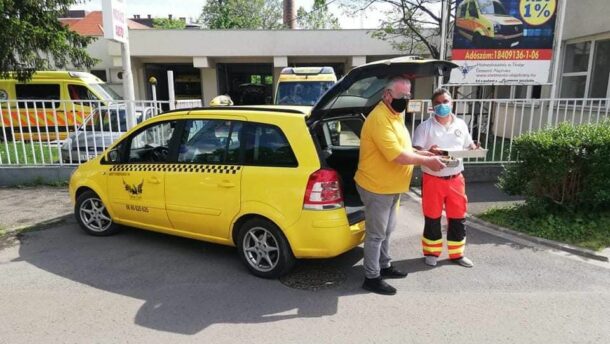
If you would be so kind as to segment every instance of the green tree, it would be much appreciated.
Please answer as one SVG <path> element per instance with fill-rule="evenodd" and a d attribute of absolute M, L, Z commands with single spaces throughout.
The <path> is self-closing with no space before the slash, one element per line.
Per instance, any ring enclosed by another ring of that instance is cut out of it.
<path fill-rule="evenodd" d="M 198 21 L 203 25 L 203 27 L 209 29 L 280 29 L 283 27 L 282 20 L 282 5 L 281 0 L 208 0 L 204 6 Z"/>
<path fill-rule="evenodd" d="M 5 78 L 14 72 L 17 79 L 24 81 L 30 79 L 35 70 L 61 69 L 70 64 L 77 68 L 91 68 L 97 60 L 89 56 L 85 49 L 95 38 L 81 36 L 61 24 L 57 18 L 66 12 L 70 6 L 80 1 L 77 0 L 0 0 L 0 77 Z"/>
<path fill-rule="evenodd" d="M 315 0 L 311 11 L 307 11 L 302 7 L 299 8 L 297 12 L 297 22 L 299 27 L 303 29 L 317 30 L 320 29 L 340 29 L 338 18 L 333 15 L 329 10 L 325 0 Z"/>
<path fill-rule="evenodd" d="M 157 29 L 183 29 L 187 26 L 186 25 L 185 21 L 179 19 L 161 18 L 154 18 L 153 21 L 153 27 Z"/>
<path fill-rule="evenodd" d="M 373 8 L 377 5 L 384 9 L 385 19 L 380 22 L 380 26 L 371 33 L 373 37 L 390 42 L 394 48 L 408 54 L 420 54 L 426 51 L 434 58 L 440 58 L 441 30 L 441 0 L 354 0 L 342 2 L 342 6 L 355 16 Z M 451 2 L 450 16 L 453 16 L 456 0 L 446 0 Z"/>

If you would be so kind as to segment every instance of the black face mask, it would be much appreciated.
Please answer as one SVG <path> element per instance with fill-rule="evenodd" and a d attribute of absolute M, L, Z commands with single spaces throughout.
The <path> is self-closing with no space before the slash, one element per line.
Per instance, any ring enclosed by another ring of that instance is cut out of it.
<path fill-rule="evenodd" d="M 393 98 L 391 104 L 391 106 L 395 112 L 400 113 L 401 113 L 406 110 L 407 104 L 407 99 L 403 98 Z"/>

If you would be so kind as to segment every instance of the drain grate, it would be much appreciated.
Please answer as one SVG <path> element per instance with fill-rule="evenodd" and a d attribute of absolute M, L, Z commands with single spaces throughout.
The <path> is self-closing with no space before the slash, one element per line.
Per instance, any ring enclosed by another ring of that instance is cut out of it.
<path fill-rule="evenodd" d="M 280 278 L 280 282 L 291 288 L 304 290 L 315 291 L 326 289 L 334 288 L 342 284 L 346 279 L 346 275 L 338 269 L 334 267 L 326 265 L 313 263 L 303 263 L 298 266 L 289 274 Z"/>

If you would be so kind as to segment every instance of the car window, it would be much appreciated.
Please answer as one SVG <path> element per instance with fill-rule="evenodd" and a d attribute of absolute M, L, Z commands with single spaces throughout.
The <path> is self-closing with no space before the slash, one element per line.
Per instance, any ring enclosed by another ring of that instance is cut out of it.
<path fill-rule="evenodd" d="M 100 100 L 86 87 L 81 85 L 69 84 L 68 87 L 68 91 L 71 100 L 81 101 L 90 100 Z"/>
<path fill-rule="evenodd" d="M 16 95 L 18 100 L 24 100 L 28 101 L 33 100 L 60 100 L 60 88 L 59 84 L 16 84 Z M 46 102 L 36 102 L 36 107 L 42 107 L 51 108 L 53 105 L 53 103 L 48 101 Z M 32 106 L 32 103 L 28 102 L 28 106 Z"/>
<path fill-rule="evenodd" d="M 131 138 L 129 147 L 128 158 L 128 163 L 163 163 L 168 161 L 169 153 L 169 146 L 176 122 L 177 121 L 168 121 L 154 124 L 139 132 Z"/>
<path fill-rule="evenodd" d="M 363 121 L 359 119 L 343 119 L 341 120 L 336 120 L 325 122 L 325 128 L 324 128 L 326 140 L 336 147 L 360 147 L 360 134 L 362 129 Z"/>
<path fill-rule="evenodd" d="M 283 132 L 278 127 L 271 125 L 256 123 L 248 123 L 243 126 L 240 134 L 242 145 L 244 146 L 245 162 L 248 165 L 264 166 L 295 167 L 299 165 L 291 147 Z"/>
<path fill-rule="evenodd" d="M 239 158 L 239 150 L 240 146 L 239 137 L 239 132 L 242 126 L 241 122 L 230 121 L 226 120 L 191 120 L 186 121 L 185 128 L 180 140 L 178 162 L 187 163 L 214 164 L 237 163 Z"/>
<path fill-rule="evenodd" d="M 497 1 L 487 0 L 478 0 L 479 9 L 481 13 L 481 14 L 498 15 L 507 15 L 507 11 L 501 3 Z"/>
<path fill-rule="evenodd" d="M 466 2 L 461 4 L 458 10 L 458 17 L 461 18 L 465 17 L 466 16 L 467 6 L 468 2 L 467 4 Z"/>
<path fill-rule="evenodd" d="M 469 15 L 472 17 L 478 18 L 478 16 L 475 3 L 473 2 L 472 1 L 469 5 Z"/>

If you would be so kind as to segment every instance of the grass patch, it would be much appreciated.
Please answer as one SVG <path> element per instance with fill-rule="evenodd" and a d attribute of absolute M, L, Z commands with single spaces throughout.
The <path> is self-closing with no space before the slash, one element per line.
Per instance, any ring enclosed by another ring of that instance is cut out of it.
<path fill-rule="evenodd" d="M 5 165 L 14 164 L 34 164 L 51 163 L 59 161 L 59 146 L 55 145 L 49 145 L 45 142 L 32 142 L 0 142 L 0 164 Z"/>
<path fill-rule="evenodd" d="M 493 208 L 478 216 L 489 222 L 537 237 L 558 241 L 594 250 L 599 250 L 610 246 L 610 211 L 592 212 L 572 212 L 548 209 L 530 204 L 521 204 L 504 208 Z"/>

